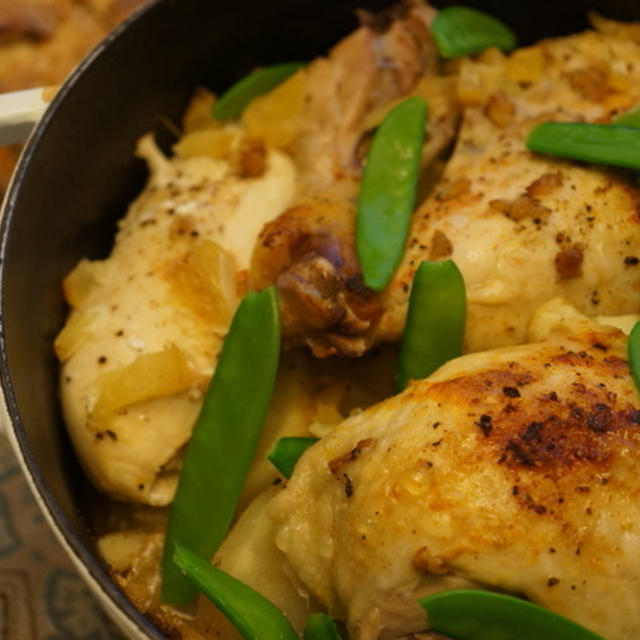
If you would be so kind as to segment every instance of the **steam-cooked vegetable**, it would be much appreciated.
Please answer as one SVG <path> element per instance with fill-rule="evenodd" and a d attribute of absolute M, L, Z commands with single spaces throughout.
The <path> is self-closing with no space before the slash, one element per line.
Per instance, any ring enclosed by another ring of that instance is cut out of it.
<path fill-rule="evenodd" d="M 268 92 L 304 66 L 304 63 L 294 62 L 275 65 L 258 70 L 241 79 L 223 94 L 213 107 L 213 114 L 217 119 L 226 120 L 238 117 L 251 100 L 258 96 Z"/>
<path fill-rule="evenodd" d="M 173 560 L 180 569 L 186 573 L 185 578 L 191 581 L 195 587 L 201 591 L 218 606 L 223 613 L 230 619 L 246 640 L 298 640 L 298 636 L 282 612 L 273 604 L 253 589 L 213 566 L 201 557 L 176 542 Z"/>
<path fill-rule="evenodd" d="M 613 124 L 621 125 L 631 127 L 640 127 L 640 107 L 636 107 L 636 108 L 621 114 L 615 117 L 612 121 Z"/>
<path fill-rule="evenodd" d="M 600 636 L 555 613 L 524 600 L 487 591 L 465 590 L 453 590 L 439 593 L 420 599 L 419 604 L 427 611 L 429 628 L 458 640 L 539 640 L 543 638 L 558 640 L 603 640 Z"/>
<path fill-rule="evenodd" d="M 333 620 L 327 614 L 311 614 L 304 630 L 303 637 L 304 640 L 343 640 Z"/>
<path fill-rule="evenodd" d="M 277 370 L 280 348 L 280 324 L 275 290 L 271 288 L 260 293 L 250 292 L 239 305 L 229 331 L 214 375 L 195 426 L 171 509 L 162 562 L 162 596 L 165 601 L 175 604 L 189 603 L 198 592 L 173 563 L 175 544 L 182 543 L 206 558 L 211 558 L 227 533 L 249 468 L 270 400 Z"/>
<path fill-rule="evenodd" d="M 583 123 L 549 122 L 538 125 L 532 130 L 527 140 L 527 147 L 532 151 L 594 163 L 640 169 L 640 129 L 630 126 Z"/>
<path fill-rule="evenodd" d="M 278 470 L 287 478 L 291 476 L 296 463 L 305 450 L 315 443 L 319 439 L 311 437 L 284 437 L 279 439 L 275 446 L 267 457 Z"/>
<path fill-rule="evenodd" d="M 388 114 L 375 134 L 366 162 L 358 204 L 356 236 L 357 255 L 362 267 L 365 284 L 372 289 L 384 289 L 391 278 L 402 256 L 415 201 L 421 150 L 427 113 L 427 103 L 420 97 L 412 97 L 401 103 Z"/>
<path fill-rule="evenodd" d="M 628 355 L 630 368 L 633 379 L 637 389 L 640 391 L 640 322 L 637 322 L 634 326 L 629 336 L 628 345 Z"/>
<path fill-rule="evenodd" d="M 432 33 L 439 51 L 443 57 L 450 58 L 474 54 L 490 47 L 495 47 L 507 52 L 516 46 L 516 37 L 512 30 L 495 18 L 485 13 L 472 8 L 461 6 L 446 7 L 439 11 L 432 24 Z"/>
<path fill-rule="evenodd" d="M 402 340 L 396 382 L 397 389 L 402 390 L 409 380 L 426 377 L 447 361 L 460 355 L 462 351 L 466 314 L 466 295 L 463 277 L 453 261 L 448 260 L 440 262 L 422 262 L 416 272 L 411 292 L 405 328 Z"/>

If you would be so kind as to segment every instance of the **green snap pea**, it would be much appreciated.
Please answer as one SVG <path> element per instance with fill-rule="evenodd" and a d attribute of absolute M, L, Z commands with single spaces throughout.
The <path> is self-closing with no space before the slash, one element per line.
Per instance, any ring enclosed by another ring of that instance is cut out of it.
<path fill-rule="evenodd" d="M 185 578 L 193 582 L 194 586 L 208 597 L 234 625 L 246 640 L 298 640 L 298 636 L 282 611 L 252 588 L 212 565 L 208 561 L 176 542 L 173 557 L 174 564 L 186 573 Z"/>
<path fill-rule="evenodd" d="M 334 621 L 328 615 L 319 613 L 310 615 L 303 633 L 303 640 L 343 640 Z"/>
<path fill-rule="evenodd" d="M 521 599 L 486 591 L 466 590 L 456 590 L 438 593 L 418 600 L 427 613 L 428 628 L 457 640 L 602 640 L 600 636 L 560 615 Z"/>
<path fill-rule="evenodd" d="M 293 62 L 275 65 L 260 69 L 250 74 L 237 82 L 216 101 L 213 107 L 213 116 L 221 120 L 227 120 L 239 117 L 244 109 L 254 98 L 270 91 L 294 73 L 306 65 L 300 62 Z"/>
<path fill-rule="evenodd" d="M 496 47 L 506 52 L 516 47 L 516 38 L 514 32 L 499 20 L 483 12 L 464 6 L 453 6 L 439 10 L 430 28 L 439 52 L 444 58 L 451 58 L 478 53 L 490 47 Z"/>
<path fill-rule="evenodd" d="M 611 124 L 568 123 L 548 122 L 536 126 L 530 133 L 527 140 L 527 146 L 531 151 L 589 162 L 631 168 L 640 168 L 640 128 Z"/>
<path fill-rule="evenodd" d="M 627 349 L 630 369 L 633 380 L 637 389 L 640 391 L 640 322 L 637 322 L 634 326 L 628 338 Z"/>
<path fill-rule="evenodd" d="M 411 290 L 406 322 L 400 349 L 398 368 L 396 375 L 396 387 L 398 391 L 402 390 L 410 379 L 425 378 L 447 361 L 460 355 L 462 350 L 466 317 L 466 294 L 464 280 L 458 268 L 452 260 L 435 262 L 422 261 L 415 274 Z"/>
<path fill-rule="evenodd" d="M 243 484 L 251 462 L 269 404 L 276 376 L 280 349 L 280 327 L 276 291 L 271 287 L 259 293 L 249 292 L 237 309 L 192 434 L 175 496 L 171 507 L 162 562 L 162 599 L 172 604 L 188 604 L 197 594 L 197 590 L 173 562 L 174 546 L 178 542 L 209 560 L 220 545 L 230 525 Z"/>
<path fill-rule="evenodd" d="M 612 120 L 612 124 L 621 125 L 631 127 L 640 127 L 640 107 L 636 107 L 636 108 L 621 114 L 616 117 Z"/>
<path fill-rule="evenodd" d="M 319 440 L 318 438 L 310 437 L 284 437 L 279 439 L 274 447 L 267 457 L 280 473 L 287 478 L 291 476 L 294 468 L 301 455 L 312 445 Z"/>
<path fill-rule="evenodd" d="M 415 201 L 421 154 L 427 111 L 426 101 L 419 97 L 412 97 L 402 102 L 391 110 L 375 133 L 366 161 L 359 197 L 356 225 L 356 248 L 365 284 L 372 289 L 381 290 L 385 288 L 392 276 L 403 254 Z"/>

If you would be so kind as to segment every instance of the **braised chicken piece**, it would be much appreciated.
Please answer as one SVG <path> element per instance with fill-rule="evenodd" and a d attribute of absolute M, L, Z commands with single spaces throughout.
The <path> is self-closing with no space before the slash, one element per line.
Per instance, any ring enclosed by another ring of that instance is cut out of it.
<path fill-rule="evenodd" d="M 357 337 L 368 330 L 380 317 L 382 310 L 379 296 L 364 286 L 354 248 L 355 205 L 347 199 L 318 198 L 300 201 L 265 227 L 259 238 L 259 249 L 254 252 L 252 260 L 252 285 L 259 289 L 269 286 L 273 275 L 278 274 L 275 283 L 278 289 L 281 314 L 282 331 L 291 343 L 311 343 L 315 355 L 328 356 L 338 351 L 348 355 L 361 355 L 367 347 L 364 337 Z"/>
<path fill-rule="evenodd" d="M 414 93 L 432 95 L 443 94 L 435 109 L 435 117 L 429 128 L 429 141 L 425 154 L 425 161 L 437 155 L 451 140 L 455 132 L 457 109 L 453 105 L 454 79 L 442 77 L 437 51 L 428 27 L 437 13 L 429 6 L 419 1 L 407 1 L 377 15 L 360 11 L 361 27 L 337 44 L 327 55 L 312 62 L 307 71 L 304 119 L 290 150 L 301 172 L 300 189 L 304 194 L 335 192 L 356 195 L 363 162 L 371 135 L 386 113 L 398 100 Z"/>
<path fill-rule="evenodd" d="M 545 121 L 609 122 L 614 115 L 640 103 L 640 68 L 634 63 L 640 53 L 639 41 L 608 33 L 589 32 L 575 36 L 546 42 L 516 52 L 506 59 L 495 53 L 461 71 L 459 90 L 480 103 L 466 109 L 457 145 L 440 184 L 416 212 L 404 260 L 385 294 L 384 313 L 375 339 L 397 339 L 401 334 L 407 302 L 407 291 L 419 262 L 428 259 L 453 258 L 465 277 L 469 307 L 465 349 L 471 351 L 524 342 L 529 321 L 538 306 L 553 296 L 563 296 L 587 315 L 634 313 L 640 308 L 640 271 L 637 267 L 640 249 L 640 191 L 632 173 L 537 155 L 525 149 L 525 140 L 535 125 Z M 481 92 L 473 96 L 472 76 L 481 82 Z"/>
<path fill-rule="evenodd" d="M 140 141 L 138 153 L 147 160 L 150 170 L 149 184 L 120 222 L 114 248 L 106 260 L 82 260 L 63 282 L 66 299 L 72 309 L 66 324 L 53 344 L 61 364 L 61 397 L 64 416 L 74 446 L 87 473 L 97 487 L 114 498 L 160 506 L 172 501 L 180 469 L 182 456 L 236 306 L 245 286 L 240 271 L 248 266 L 253 244 L 261 227 L 290 203 L 295 189 L 295 169 L 287 156 L 277 150 L 266 151 L 265 171 L 259 176 L 247 177 L 227 159 L 202 157 L 165 157 L 148 136 Z"/>
<path fill-rule="evenodd" d="M 594 16 L 596 31 L 553 40 L 505 56 L 496 50 L 447 63 L 439 58 L 429 29 L 436 11 L 419 0 L 409 0 L 379 15 L 360 12 L 361 26 L 330 51 L 247 105 L 239 119 L 223 122 L 211 116 L 215 95 L 199 90 L 187 111 L 173 157 L 167 157 L 145 136 L 137 149 L 150 168 L 149 183 L 120 222 L 112 253 L 105 260 L 82 260 L 62 283 L 71 314 L 53 344 L 61 365 L 61 405 L 71 440 L 89 479 L 110 498 L 127 503 L 126 518 L 97 531 L 99 550 L 125 594 L 168 636 L 239 638 L 239 634 L 203 595 L 189 614 L 161 602 L 159 567 L 166 509 L 174 495 L 186 448 L 238 300 L 249 290 L 278 287 L 284 346 L 271 404 L 231 529 L 211 562 L 274 602 L 301 634 L 311 612 L 326 611 L 346 626 L 350 640 L 435 638 L 416 599 L 438 591 L 468 587 L 514 593 L 571 618 L 612 640 L 640 637 L 637 557 L 640 546 L 637 467 L 640 462 L 640 399 L 629 374 L 625 333 L 636 316 L 596 321 L 594 316 L 632 314 L 640 309 L 640 193 L 633 173 L 538 156 L 525 149 L 531 127 L 548 120 L 606 122 L 640 102 L 640 25 L 623 26 Z M 416 211 L 405 255 L 388 289 L 378 293 L 365 288 L 354 246 L 358 190 L 372 135 L 392 107 L 413 94 L 424 97 L 429 106 Z M 371 348 L 401 338 L 412 279 L 420 261 L 453 258 L 464 274 L 469 305 L 465 349 L 477 352 L 457 359 L 391 398 L 397 348 Z M 266 458 L 282 436 L 318 437 L 287 481 Z M 94 13 L 127 6 L 127 0 L 89 0 Z M 56 16 L 45 12 L 28 27 L 44 29 Z"/>
<path fill-rule="evenodd" d="M 640 398 L 628 370 L 625 335 L 619 329 L 597 324 L 557 301 L 540 312 L 534 321 L 532 339 L 549 332 L 541 342 L 464 356 L 448 363 L 428 379 L 414 382 L 402 393 L 352 417 L 302 455 L 287 486 L 272 504 L 270 513 L 277 525 L 276 542 L 313 598 L 346 623 L 352 640 L 393 638 L 426 629 L 427 622 L 416 598 L 435 592 L 457 588 L 486 588 L 519 595 L 567 616 L 611 640 L 625 640 L 640 636 L 640 613 L 637 603 L 640 514 L 638 468 L 640 461 Z"/>
<path fill-rule="evenodd" d="M 396 341 L 401 337 L 412 278 L 421 261 L 453 258 L 465 277 L 469 304 L 466 350 L 474 351 L 523 342 L 534 309 L 550 298 L 561 294 L 588 315 L 636 312 L 640 303 L 640 230 L 638 213 L 639 193 L 634 174 L 536 155 L 525 148 L 525 140 L 533 127 L 546 120 L 608 122 L 616 115 L 640 103 L 640 42 L 637 25 L 624 26 L 595 17 L 596 31 L 545 41 L 533 47 L 517 50 L 506 57 L 494 49 L 458 64 L 457 97 L 464 105 L 463 123 L 443 176 L 415 213 L 404 259 L 386 291 L 375 295 L 361 287 L 349 297 L 349 310 L 357 306 L 356 296 L 375 300 L 379 311 L 356 327 L 353 322 L 328 322 L 325 308 L 335 307 L 336 297 L 316 287 L 316 296 L 323 304 L 299 304 L 298 320 L 288 322 L 288 336 L 311 345 L 317 355 L 324 355 L 328 341 L 335 352 L 353 356 L 379 341 Z M 282 283 L 280 265 L 276 259 L 271 273 L 267 270 L 273 226 L 266 227 L 254 254 L 254 264 L 260 266 L 261 282 Z M 338 235 L 333 243 L 353 247 L 353 239 Z M 290 288 L 281 286 L 284 308 L 289 306 Z M 305 288 L 300 300 L 308 299 L 309 278 L 303 278 Z M 348 281 L 360 282 L 351 269 Z M 298 260 L 307 264 L 307 254 L 298 256 Z M 289 271 L 299 271 L 298 265 L 291 264 Z M 323 326 L 324 335 L 318 335 L 317 326 Z M 344 215 L 353 216 L 353 205 Z M 353 225 L 342 225 L 352 233 Z M 328 224 L 324 236 L 332 233 Z"/>
<path fill-rule="evenodd" d="M 324 356 L 334 354 L 361 355 L 367 347 L 367 340 L 360 337 L 369 333 L 381 314 L 379 296 L 363 286 L 354 247 L 355 207 L 363 163 L 374 131 L 391 108 L 409 95 L 421 95 L 429 102 L 430 114 L 422 157 L 423 167 L 433 169 L 434 163 L 451 145 L 457 128 L 459 109 L 455 91 L 455 76 L 444 74 L 428 27 L 436 12 L 422 2 L 406 2 L 381 15 L 360 12 L 362 26 L 332 49 L 327 57 L 315 60 L 306 71 L 303 115 L 294 139 L 288 148 L 299 170 L 297 202 L 264 229 L 254 250 L 251 271 L 251 285 L 258 289 L 273 283 L 278 285 L 287 341 L 293 344 L 309 344 L 316 355 Z"/>

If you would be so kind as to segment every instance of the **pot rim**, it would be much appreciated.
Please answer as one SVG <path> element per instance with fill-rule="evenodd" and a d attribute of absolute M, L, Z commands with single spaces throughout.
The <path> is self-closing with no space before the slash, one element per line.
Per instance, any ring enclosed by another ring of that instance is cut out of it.
<path fill-rule="evenodd" d="M 5 269 L 9 231 L 15 213 L 16 203 L 20 197 L 22 184 L 32 158 L 37 154 L 41 141 L 47 134 L 50 123 L 64 106 L 80 78 L 90 71 L 96 62 L 131 25 L 149 13 L 166 0 L 149 0 L 109 33 L 70 73 L 28 138 L 12 176 L 0 212 L 0 431 L 6 434 L 33 495 L 48 524 L 82 578 L 108 616 L 128 638 L 155 640 L 162 640 L 166 638 L 151 623 L 128 599 L 96 556 L 74 531 L 69 521 L 62 512 L 48 487 L 35 460 L 18 408 L 10 375 L 5 336 L 4 310 L 5 304 Z"/>

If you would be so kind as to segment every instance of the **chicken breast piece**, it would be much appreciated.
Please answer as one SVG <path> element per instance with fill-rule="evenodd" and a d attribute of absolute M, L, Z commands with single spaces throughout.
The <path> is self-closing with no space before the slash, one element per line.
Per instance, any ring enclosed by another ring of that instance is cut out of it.
<path fill-rule="evenodd" d="M 228 160 L 199 157 L 166 159 L 148 137 L 139 146 L 152 171 L 148 185 L 121 222 L 112 253 L 105 261 L 82 261 L 64 281 L 65 294 L 73 310 L 54 344 L 61 363 L 61 396 L 64 415 L 71 439 L 87 474 L 98 488 L 114 498 L 166 506 L 172 499 L 180 469 L 182 449 L 189 437 L 239 297 L 244 293 L 250 253 L 260 228 L 290 204 L 295 190 L 295 169 L 289 157 L 277 151 L 266 152 L 262 176 L 241 177 Z"/>
<path fill-rule="evenodd" d="M 614 113 L 640 103 L 640 70 L 630 65 L 632 51 L 640 52 L 637 41 L 591 32 L 544 43 L 505 57 L 495 54 L 461 72 L 460 91 L 466 91 L 468 99 L 480 98 L 480 104 L 467 107 L 457 145 L 440 184 L 416 212 L 405 257 L 387 291 L 376 338 L 397 339 L 401 335 L 407 303 L 407 290 L 421 260 L 452 258 L 464 274 L 469 305 L 466 350 L 475 351 L 524 342 L 529 321 L 540 304 L 554 296 L 563 296 L 588 316 L 633 313 L 640 309 L 640 271 L 636 268 L 640 246 L 639 193 L 634 177 L 625 172 L 537 155 L 525 149 L 526 138 L 535 125 L 545 121 L 608 121 Z M 482 80 L 482 92 L 476 97 L 471 91 L 473 74 Z M 528 72 L 529 80 L 514 81 Z M 540 75 L 535 79 L 536 59 Z"/>
<path fill-rule="evenodd" d="M 277 542 L 312 595 L 335 616 L 345 620 L 353 640 L 395 637 L 427 628 L 427 620 L 415 600 L 427 594 L 453 588 L 485 588 L 517 594 L 571 618 L 612 640 L 624 640 L 640 635 L 640 613 L 636 604 L 640 575 L 636 559 L 640 543 L 639 468 L 640 460 L 640 398 L 628 371 L 625 334 L 615 328 L 598 325 L 563 307 L 536 319 L 535 332 L 552 331 L 542 342 L 465 356 L 448 363 L 428 379 L 412 383 L 406 391 L 347 420 L 302 456 L 286 489 L 271 504 L 271 514 L 277 524 Z"/>

